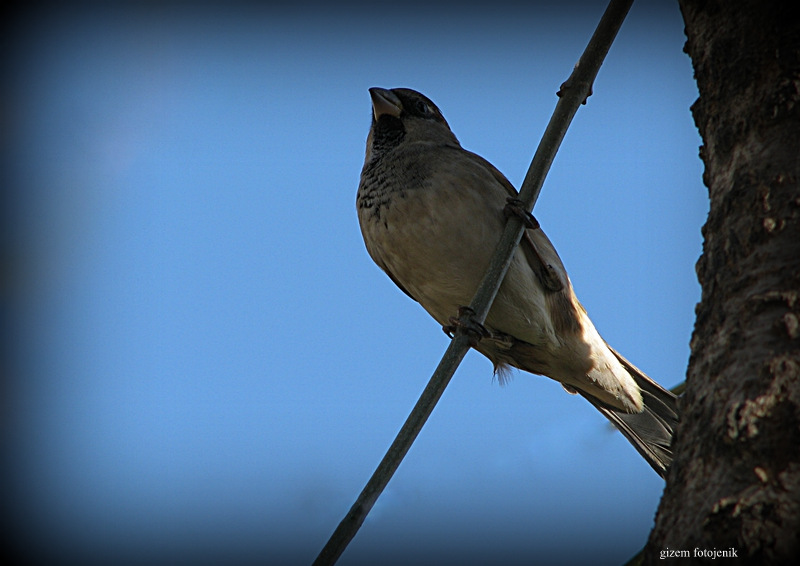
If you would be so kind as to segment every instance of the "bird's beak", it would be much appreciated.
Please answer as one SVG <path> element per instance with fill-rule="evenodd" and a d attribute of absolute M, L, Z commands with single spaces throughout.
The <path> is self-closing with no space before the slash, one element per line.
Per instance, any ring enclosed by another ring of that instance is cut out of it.
<path fill-rule="evenodd" d="M 397 96 L 389 90 L 375 87 L 369 89 L 372 101 L 375 121 L 382 115 L 386 114 L 399 117 L 402 109 L 402 104 Z"/>

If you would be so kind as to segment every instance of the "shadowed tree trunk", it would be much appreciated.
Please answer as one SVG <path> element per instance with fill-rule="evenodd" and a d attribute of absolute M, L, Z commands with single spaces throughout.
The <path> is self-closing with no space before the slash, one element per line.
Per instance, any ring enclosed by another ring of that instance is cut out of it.
<path fill-rule="evenodd" d="M 691 109 L 703 140 L 704 182 L 709 190 L 710 212 L 703 231 L 705 242 L 696 270 L 703 290 L 692 341 L 686 392 L 681 403 L 683 415 L 674 446 L 676 455 L 645 555 L 646 564 L 665 564 L 660 555 L 666 549 L 693 558 L 712 557 L 704 551 L 733 550 L 740 561 L 729 561 L 719 554 L 715 563 L 785 564 L 800 556 L 800 288 L 800 20 L 798 2 L 784 0 L 680 0 L 687 36 L 686 51 L 692 60 L 700 96 Z"/>

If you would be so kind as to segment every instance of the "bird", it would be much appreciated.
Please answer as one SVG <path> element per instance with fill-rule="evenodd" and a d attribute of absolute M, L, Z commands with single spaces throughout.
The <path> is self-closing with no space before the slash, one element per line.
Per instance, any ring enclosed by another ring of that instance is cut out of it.
<path fill-rule="evenodd" d="M 511 368 L 552 378 L 569 393 L 582 396 L 612 422 L 662 478 L 672 462 L 672 438 L 679 419 L 676 396 L 653 380 L 617 352 L 600 336 L 574 291 L 562 261 L 536 219 L 520 207 L 515 187 L 489 161 L 463 148 L 437 106 L 427 96 L 409 88 L 374 88 L 369 89 L 372 104 L 371 121 L 356 199 L 358 222 L 369 256 L 404 293 L 420 304 L 443 328 L 452 330 L 454 321 L 470 326 L 455 314 L 462 314 L 477 290 L 502 233 L 509 214 L 527 214 L 526 227 L 500 288 L 472 346 L 491 361 L 501 385 L 507 381 Z"/>

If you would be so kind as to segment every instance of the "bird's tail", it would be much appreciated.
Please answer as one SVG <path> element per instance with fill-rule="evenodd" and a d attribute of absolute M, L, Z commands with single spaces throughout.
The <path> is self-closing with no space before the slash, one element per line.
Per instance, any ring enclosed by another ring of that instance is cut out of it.
<path fill-rule="evenodd" d="M 679 419 L 676 396 L 651 379 L 609 346 L 610 349 L 633 378 L 641 391 L 645 409 L 640 413 L 627 413 L 609 406 L 588 394 L 577 391 L 613 423 L 661 477 L 665 477 L 666 472 L 672 461 L 672 437 Z"/>

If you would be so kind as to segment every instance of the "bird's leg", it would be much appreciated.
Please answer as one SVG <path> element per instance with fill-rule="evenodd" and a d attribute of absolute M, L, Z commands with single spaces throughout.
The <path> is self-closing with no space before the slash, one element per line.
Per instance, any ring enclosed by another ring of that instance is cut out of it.
<path fill-rule="evenodd" d="M 469 306 L 460 306 L 458 309 L 458 316 L 449 318 L 450 325 L 443 326 L 443 331 L 451 338 L 463 334 L 468 336 L 470 340 L 470 344 L 475 347 L 479 341 L 485 338 L 489 338 L 491 334 L 483 325 L 474 319 L 475 312 Z"/>
<path fill-rule="evenodd" d="M 535 257 L 535 265 L 532 266 L 543 286 L 548 290 L 555 292 L 561 291 L 564 287 L 564 284 L 553 267 L 544 261 L 532 238 L 526 237 Z M 527 229 L 539 229 L 540 225 L 533 215 L 526 209 L 522 201 L 515 197 L 508 197 L 503 212 L 506 217 L 517 216 L 522 220 Z"/>
<path fill-rule="evenodd" d="M 526 238 L 529 243 L 535 257 L 535 265 L 531 265 L 539 280 L 544 288 L 552 292 L 559 292 L 563 290 L 565 286 L 554 267 L 550 263 L 546 263 L 543 259 L 532 238 L 525 234 L 522 238 Z"/>
<path fill-rule="evenodd" d="M 563 290 L 564 286 L 555 269 L 549 264 L 547 264 L 542 271 L 538 274 L 544 286 L 549 290 L 553 292 L 558 292 Z"/>
<path fill-rule="evenodd" d="M 521 219 L 526 228 L 531 229 L 536 229 L 540 227 L 539 223 L 533 215 L 525 207 L 523 202 L 519 199 L 515 197 L 508 197 L 503 212 L 506 217 L 516 216 Z"/>

